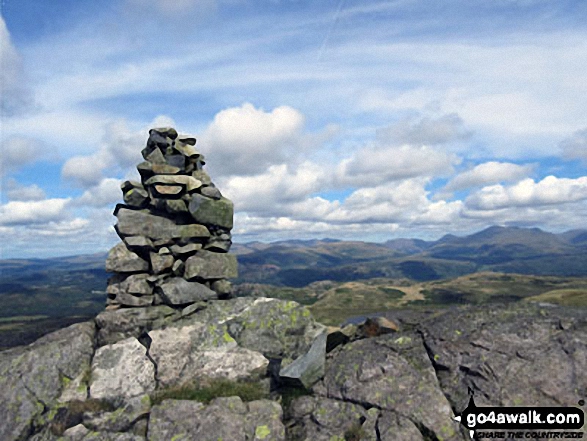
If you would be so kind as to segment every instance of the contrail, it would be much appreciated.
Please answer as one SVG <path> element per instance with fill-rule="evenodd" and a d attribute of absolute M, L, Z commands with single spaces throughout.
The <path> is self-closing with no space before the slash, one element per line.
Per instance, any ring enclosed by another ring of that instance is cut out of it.
<path fill-rule="evenodd" d="M 340 0 L 336 11 L 331 24 L 325 37 L 320 48 L 319 53 L 316 61 L 320 61 L 331 34 L 338 21 L 340 13 L 344 5 L 345 1 L 346 0 Z"/>

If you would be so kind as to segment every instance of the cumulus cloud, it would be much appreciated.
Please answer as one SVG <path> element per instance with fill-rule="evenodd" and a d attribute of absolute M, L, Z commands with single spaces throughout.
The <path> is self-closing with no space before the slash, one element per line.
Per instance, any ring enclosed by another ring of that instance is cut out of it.
<path fill-rule="evenodd" d="M 559 145 L 564 156 L 571 159 L 578 159 L 587 160 L 587 129 L 583 129 L 575 132 L 568 138 L 562 141 Z"/>
<path fill-rule="evenodd" d="M 452 113 L 443 115 L 437 118 L 426 117 L 418 118 L 409 118 L 403 119 L 392 125 L 377 130 L 377 138 L 384 143 L 395 142 L 399 144 L 422 145 L 436 145 L 456 141 L 461 141 L 471 138 L 472 132 L 465 129 L 463 120 L 457 113 Z"/>
<path fill-rule="evenodd" d="M 54 198 L 52 199 L 46 199 L 38 201 L 11 201 L 0 206 L 0 225 L 7 226 L 36 224 L 40 224 L 65 220 L 68 215 L 66 208 L 72 198 Z"/>
<path fill-rule="evenodd" d="M 319 190 L 326 176 L 323 168 L 310 162 L 305 162 L 295 167 L 284 164 L 269 166 L 265 172 L 250 176 L 234 176 L 224 181 L 222 186 L 223 192 L 230 198 L 235 201 L 236 209 L 251 212 L 275 213 L 276 210 L 282 210 L 289 204 L 302 201 L 310 194 Z"/>
<path fill-rule="evenodd" d="M 336 179 L 339 184 L 354 186 L 375 186 L 386 182 L 421 176 L 431 176 L 446 175 L 452 171 L 454 166 L 460 162 L 458 156 L 427 146 L 413 146 L 407 145 L 397 146 L 383 145 L 376 143 L 355 152 L 352 156 L 341 161 L 336 169 Z"/>
<path fill-rule="evenodd" d="M 31 98 L 29 89 L 25 86 L 24 73 L 21 59 L 11 41 L 10 35 L 5 22 L 2 16 L 0 16 L 0 83 L 2 91 L 0 95 L 0 110 L 2 115 L 11 116 L 19 113 L 31 104 Z"/>
<path fill-rule="evenodd" d="M 10 201 L 37 201 L 45 199 L 46 195 L 43 189 L 35 184 L 27 186 L 21 185 L 16 180 L 11 178 L 7 180 L 5 187 L 3 190 Z"/>
<path fill-rule="evenodd" d="M 98 184 L 85 191 L 79 199 L 75 200 L 75 204 L 79 205 L 97 207 L 112 206 L 121 200 L 121 180 L 113 178 L 105 178 Z"/>
<path fill-rule="evenodd" d="M 554 176 L 548 176 L 536 183 L 533 179 L 525 179 L 514 185 L 508 187 L 501 185 L 496 185 L 485 187 L 466 198 L 465 202 L 468 208 L 479 210 L 493 210 L 511 207 L 554 205 L 580 201 L 587 199 L 587 176 L 574 179 L 564 178 L 558 178 Z"/>
<path fill-rule="evenodd" d="M 41 154 L 41 148 L 39 143 L 35 139 L 20 137 L 14 137 L 3 141 L 1 145 L 2 154 L 1 159 L 0 176 L 4 176 L 9 173 L 13 172 L 26 165 L 36 162 Z"/>
<path fill-rule="evenodd" d="M 206 147 L 206 151 L 214 170 L 222 174 L 252 175 L 264 171 L 267 167 L 277 164 L 283 163 L 286 158 L 299 154 L 298 143 L 302 135 L 305 118 L 299 111 L 288 106 L 281 106 L 267 112 L 260 108 L 255 108 L 251 103 L 245 103 L 241 106 L 226 109 L 219 112 L 201 137 L 201 145 Z"/>
<path fill-rule="evenodd" d="M 125 120 L 119 120 L 104 126 L 104 134 L 99 148 L 95 153 L 85 156 L 75 156 L 67 160 L 62 168 L 62 177 L 71 180 L 83 188 L 88 188 L 99 185 L 102 181 L 106 171 L 125 171 L 142 161 L 141 151 L 148 137 L 148 130 L 153 127 L 170 126 L 174 125 L 173 119 L 163 116 L 159 116 L 146 127 L 140 130 L 131 130 Z"/>
<path fill-rule="evenodd" d="M 476 166 L 471 169 L 458 174 L 449 181 L 443 190 L 451 192 L 475 187 L 504 182 L 510 182 L 517 181 L 529 175 L 534 169 L 534 165 L 521 165 L 510 163 L 491 161 Z"/>

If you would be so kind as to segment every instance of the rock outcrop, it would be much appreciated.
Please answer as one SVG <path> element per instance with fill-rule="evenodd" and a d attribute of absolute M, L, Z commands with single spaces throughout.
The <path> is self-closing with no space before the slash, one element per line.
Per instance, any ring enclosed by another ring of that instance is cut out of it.
<path fill-rule="evenodd" d="M 199 301 L 227 298 L 232 294 L 229 279 L 237 276 L 237 264 L 235 256 L 228 254 L 231 244 L 231 230 L 233 226 L 233 203 L 221 195 L 203 168 L 206 159 L 195 148 L 196 138 L 180 135 L 172 128 L 151 129 L 147 145 L 141 152 L 145 161 L 137 166 L 142 182 L 127 181 L 122 184 L 124 203 L 117 205 L 114 213 L 118 220 L 115 228 L 122 241 L 111 250 L 106 261 L 106 270 L 116 274 L 108 281 L 108 301 L 109 309 L 120 307 L 141 307 L 164 304 L 174 308 L 181 308 Z"/>
<path fill-rule="evenodd" d="M 452 418 L 466 407 L 469 387 L 475 391 L 477 405 L 574 406 L 587 395 L 587 317 L 582 310 L 526 304 L 505 305 L 491 310 L 478 307 L 463 307 L 430 313 L 399 311 L 393 317 L 401 329 L 373 337 L 357 331 L 348 343 L 341 343 L 329 352 L 319 374 L 322 378 L 311 387 L 279 381 L 274 375 L 281 361 L 292 366 L 312 353 L 316 341 L 325 341 L 325 327 L 315 322 L 302 305 L 273 299 L 240 298 L 207 302 L 187 315 L 178 310 L 150 321 L 160 307 L 145 307 L 144 322 L 134 321 L 143 331 L 135 337 L 117 329 L 115 315 L 138 309 L 105 311 L 96 323 L 113 323 L 109 328 L 91 323 L 78 324 L 49 335 L 31 345 L 0 352 L 0 410 L 4 423 L 0 427 L 1 440 L 219 440 L 364 440 L 381 441 L 404 440 L 466 440 L 470 438 Z M 220 380 L 236 388 L 216 391 L 208 399 L 189 393 Z M 240 388 L 252 386 L 258 394 L 251 397 Z M 129 321 L 119 320 L 127 330 Z M 99 344 L 100 335 L 107 344 Z"/>

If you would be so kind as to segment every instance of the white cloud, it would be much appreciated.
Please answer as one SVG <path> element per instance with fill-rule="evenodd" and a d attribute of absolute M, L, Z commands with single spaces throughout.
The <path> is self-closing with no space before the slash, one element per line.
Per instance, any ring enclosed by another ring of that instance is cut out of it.
<path fill-rule="evenodd" d="M 11 178 L 7 180 L 5 187 L 3 190 L 10 201 L 37 201 L 45 199 L 46 197 L 45 191 L 37 185 L 33 184 L 28 186 L 20 185 L 16 180 Z"/>
<path fill-rule="evenodd" d="M 20 137 L 14 137 L 1 142 L 1 160 L 0 176 L 4 176 L 9 173 L 17 170 L 23 166 L 34 163 L 41 158 L 41 148 L 39 143 L 35 139 Z"/>
<path fill-rule="evenodd" d="M 536 183 L 533 179 L 525 179 L 514 185 L 507 187 L 500 185 L 496 185 L 485 187 L 466 198 L 465 203 L 468 208 L 479 210 L 494 210 L 511 207 L 554 205 L 576 202 L 587 199 L 587 176 L 574 179 L 564 178 L 558 178 L 554 176 L 548 176 Z"/>
<path fill-rule="evenodd" d="M 319 190 L 326 176 L 325 170 L 321 167 L 310 162 L 305 162 L 294 168 L 284 164 L 270 166 L 264 173 L 251 176 L 234 176 L 225 180 L 220 188 L 231 200 L 235 201 L 236 209 L 248 212 L 264 212 L 268 215 L 284 210 L 290 204 L 303 201 L 308 195 Z"/>
<path fill-rule="evenodd" d="M 472 132 L 465 129 L 463 121 L 459 115 L 455 113 L 443 115 L 437 118 L 426 117 L 418 118 L 405 118 L 387 127 L 377 130 L 377 139 L 383 143 L 395 142 L 399 144 L 406 144 L 419 146 L 424 145 L 434 145 L 457 141 L 467 140 L 471 137 Z"/>
<path fill-rule="evenodd" d="M 70 198 L 63 199 L 57 198 L 38 201 L 12 201 L 0 206 L 0 225 L 8 226 L 15 225 L 40 224 L 51 222 L 58 222 L 64 220 L 68 215 L 66 208 L 71 200 Z"/>
<path fill-rule="evenodd" d="M 0 102 L 0 112 L 6 116 L 12 116 L 19 113 L 28 107 L 31 103 L 30 90 L 25 86 L 26 82 L 21 59 L 11 41 L 10 33 L 2 16 L 0 14 L 0 83 L 1 87 Z"/>
<path fill-rule="evenodd" d="M 225 109 L 216 114 L 213 121 L 201 136 L 201 145 L 205 147 L 207 155 L 214 170 L 218 170 L 222 174 L 236 174 L 243 175 L 259 173 L 272 165 L 282 163 L 284 159 L 300 154 L 297 143 L 301 136 L 305 118 L 300 112 L 288 106 L 280 106 L 269 112 L 255 108 L 251 103 L 245 103 L 241 106 Z"/>
<path fill-rule="evenodd" d="M 575 132 L 568 138 L 562 141 L 559 145 L 564 156 L 571 159 L 578 159 L 587 160 L 587 129 L 583 129 Z"/>
<path fill-rule="evenodd" d="M 75 204 L 78 205 L 98 207 L 108 206 L 113 207 L 116 203 L 121 201 L 122 198 L 120 185 L 122 181 L 114 178 L 105 178 L 97 185 L 86 190 L 79 199 L 75 200 Z"/>
<path fill-rule="evenodd" d="M 141 152 L 148 138 L 148 130 L 153 127 L 174 126 L 173 120 L 165 116 L 158 116 L 146 127 L 140 130 L 133 130 L 128 127 L 128 123 L 124 120 L 115 121 L 104 126 L 101 144 L 95 153 L 85 156 L 75 156 L 67 160 L 62 168 L 62 176 L 75 182 L 84 188 L 96 186 L 102 182 L 105 172 L 109 170 L 128 172 L 129 168 L 143 161 Z"/>
<path fill-rule="evenodd" d="M 506 182 L 511 182 L 516 181 L 528 176 L 535 167 L 532 165 L 521 165 L 510 163 L 491 161 L 476 166 L 469 170 L 459 173 L 449 181 L 443 190 L 451 192 L 485 185 Z"/>
<path fill-rule="evenodd" d="M 455 165 L 461 161 L 454 155 L 445 152 L 441 149 L 427 146 L 393 146 L 377 144 L 373 144 L 357 151 L 349 158 L 344 159 L 338 164 L 336 172 L 338 184 L 356 187 L 378 185 L 387 182 L 421 176 L 444 176 L 450 173 Z"/>

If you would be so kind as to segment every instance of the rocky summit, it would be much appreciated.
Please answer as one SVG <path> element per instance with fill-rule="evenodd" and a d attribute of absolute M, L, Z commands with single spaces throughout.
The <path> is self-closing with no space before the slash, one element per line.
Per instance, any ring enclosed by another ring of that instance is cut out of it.
<path fill-rule="evenodd" d="M 397 310 L 384 317 L 373 317 L 341 327 L 327 327 L 317 322 L 306 307 L 295 302 L 261 297 L 230 297 L 229 278 L 236 276 L 236 261 L 229 257 L 232 204 L 221 196 L 202 169 L 203 157 L 194 149 L 195 139 L 180 136 L 172 129 L 154 129 L 143 153 L 147 161 L 139 165 L 143 183 L 123 183 L 125 205 L 117 206 L 117 230 L 123 241 L 111 250 L 106 265 L 115 274 L 109 282 L 107 308 L 93 319 L 49 334 L 29 345 L 0 352 L 0 440 L 5 441 L 377 441 L 465 441 L 470 435 L 453 418 L 466 408 L 471 390 L 478 406 L 575 406 L 587 396 L 587 318 L 584 310 L 529 303 L 425 310 Z"/>

